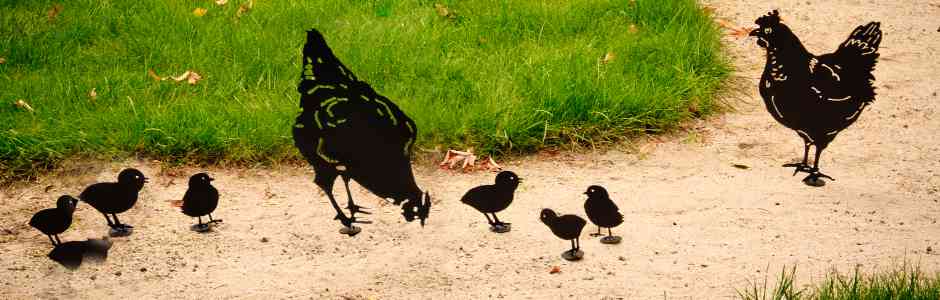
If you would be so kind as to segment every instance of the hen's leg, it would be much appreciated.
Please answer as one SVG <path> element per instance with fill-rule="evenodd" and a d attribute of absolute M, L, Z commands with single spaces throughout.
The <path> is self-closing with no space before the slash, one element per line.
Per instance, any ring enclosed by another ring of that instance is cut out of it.
<path fill-rule="evenodd" d="M 608 236 L 612 236 L 612 232 L 610 227 L 608 227 Z"/>
<path fill-rule="evenodd" d="M 813 167 L 811 168 L 808 176 L 802 180 L 809 185 L 815 186 L 819 186 L 823 185 L 820 179 L 825 178 L 835 181 L 833 178 L 827 175 L 820 172 L 818 166 L 822 151 L 825 149 L 825 146 L 817 146 L 815 153 L 815 158 Z"/>
<path fill-rule="evenodd" d="M 324 192 L 327 196 L 337 214 L 334 219 L 339 220 L 343 226 L 349 229 L 346 234 L 352 236 L 359 232 L 351 228 L 353 228 L 352 224 L 356 222 L 355 217 L 347 217 L 337 203 L 332 192 L 333 185 L 336 178 L 337 174 L 333 173 L 328 173 L 324 171 L 318 171 L 314 181 Z"/>
<path fill-rule="evenodd" d="M 808 157 L 809 149 L 812 144 L 813 143 L 807 142 L 804 137 L 804 155 L 803 159 L 801 163 L 792 163 L 784 164 L 783 167 L 793 167 L 795 168 L 793 176 L 800 172 L 812 173 L 811 169 L 808 165 Z"/>
<path fill-rule="evenodd" d="M 341 177 L 344 183 L 345 188 L 347 193 L 348 200 L 347 209 L 351 212 L 350 217 L 355 218 L 355 213 L 371 214 L 370 212 L 363 210 L 369 208 L 359 206 L 354 203 L 351 195 L 351 191 L 349 187 L 348 183 L 350 179 L 344 174 L 340 174 Z M 369 222 L 367 221 L 360 221 L 363 222 Z"/>
<path fill-rule="evenodd" d="M 52 235 L 47 235 L 51 242 L 53 246 L 57 246 L 57 242 L 53 239 Z"/>
<path fill-rule="evenodd" d="M 55 235 L 54 235 L 56 242 L 56 244 L 61 244 L 61 241 L 57 234 Z"/>

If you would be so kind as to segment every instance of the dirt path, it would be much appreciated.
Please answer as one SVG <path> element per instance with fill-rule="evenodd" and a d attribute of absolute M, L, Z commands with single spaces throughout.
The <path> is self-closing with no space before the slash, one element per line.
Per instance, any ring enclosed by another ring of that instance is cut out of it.
<path fill-rule="evenodd" d="M 874 105 L 827 150 L 821 165 L 837 180 L 822 188 L 809 188 L 779 165 L 799 158 L 801 142 L 794 133 L 775 123 L 763 108 L 754 88 L 764 58 L 753 40 L 727 39 L 747 92 L 732 99 L 740 111 L 700 124 L 692 133 L 646 143 L 635 152 L 564 154 L 552 157 L 533 157 L 504 164 L 526 179 L 513 205 L 500 217 L 513 224 L 513 232 L 499 235 L 488 232 L 483 217 L 456 201 L 470 187 L 492 181 L 492 173 L 458 174 L 428 168 L 418 171 L 419 181 L 437 200 L 427 227 L 404 223 L 397 208 L 384 205 L 358 188 L 353 190 L 364 206 L 374 207 L 374 224 L 364 226 L 364 232 L 355 238 L 341 236 L 326 198 L 317 193 L 309 170 L 286 168 L 275 170 L 211 170 L 224 201 L 215 215 L 225 221 L 213 232 L 202 235 L 187 231 L 191 220 L 170 208 L 166 201 L 181 198 L 187 178 L 162 175 L 158 166 L 141 162 L 135 165 L 153 178 L 136 207 L 121 218 L 137 227 L 133 236 L 117 239 L 106 264 L 87 264 L 71 272 L 45 258 L 49 241 L 25 224 L 31 214 L 63 193 L 77 194 L 83 186 L 97 180 L 111 180 L 123 165 L 116 164 L 66 178 L 43 178 L 37 183 L 4 192 L 0 203 L 0 298 L 284 298 L 445 298 L 574 298 L 681 299 L 726 299 L 749 279 L 762 278 L 768 269 L 776 277 L 782 265 L 799 264 L 799 282 L 805 283 L 834 267 L 846 270 L 860 264 L 864 270 L 884 268 L 905 259 L 918 262 L 927 270 L 940 271 L 940 255 L 924 253 L 927 246 L 940 250 L 940 143 L 936 142 L 940 60 L 939 3 L 927 1 L 778 1 L 772 7 L 759 1 L 709 0 L 718 15 L 744 26 L 772 8 L 779 8 L 784 19 L 814 53 L 831 52 L 855 26 L 874 19 L 883 23 L 882 59 L 876 72 L 879 95 Z M 582 242 L 587 257 L 581 262 L 569 263 L 558 257 L 568 243 L 557 239 L 536 219 L 542 206 L 582 215 L 583 191 L 590 184 L 606 185 L 628 220 L 615 231 L 625 238 L 624 244 L 609 247 L 585 235 Z M 71 230 L 62 236 L 67 241 L 101 236 L 106 230 L 101 216 L 81 203 Z M 552 266 L 560 266 L 561 274 L 548 274 Z M 751 169 L 737 169 L 731 164 L 744 164 Z"/>

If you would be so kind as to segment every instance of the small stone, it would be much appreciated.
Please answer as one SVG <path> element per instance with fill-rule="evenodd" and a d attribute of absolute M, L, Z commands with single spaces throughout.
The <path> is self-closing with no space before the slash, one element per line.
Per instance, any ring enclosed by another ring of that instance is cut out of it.
<path fill-rule="evenodd" d="M 269 241 L 268 238 L 264 237 L 262 237 L 260 241 L 263 243 L 267 243 Z"/>
<path fill-rule="evenodd" d="M 89 278 L 92 280 L 96 280 L 97 276 L 95 275 L 93 275 Z M 929 247 L 928 248 L 929 250 Z"/>
<path fill-rule="evenodd" d="M 122 272 L 120 271 L 118 271 L 114 273 L 114 275 L 119 276 L 123 275 L 122 274 Z"/>
<path fill-rule="evenodd" d="M 142 267 L 141 269 L 140 267 L 140 272 L 145 272 L 148 270 L 144 267 Z"/>
<path fill-rule="evenodd" d="M 928 246 L 926 249 L 926 253 L 931 254 L 933 251 L 931 246 Z"/>

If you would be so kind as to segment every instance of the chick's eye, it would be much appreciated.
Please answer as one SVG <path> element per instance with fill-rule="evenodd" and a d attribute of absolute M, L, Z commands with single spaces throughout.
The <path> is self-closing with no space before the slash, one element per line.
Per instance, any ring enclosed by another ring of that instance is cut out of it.
<path fill-rule="evenodd" d="M 770 28 L 764 28 L 763 32 L 766 34 L 770 34 L 772 31 L 772 29 Z"/>

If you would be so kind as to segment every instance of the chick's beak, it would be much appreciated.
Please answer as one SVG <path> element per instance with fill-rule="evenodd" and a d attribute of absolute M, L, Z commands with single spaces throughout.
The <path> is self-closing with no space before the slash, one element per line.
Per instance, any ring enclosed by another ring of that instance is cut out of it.
<path fill-rule="evenodd" d="M 760 28 L 755 28 L 749 32 L 748 36 L 754 36 L 754 37 L 758 36 Z"/>

